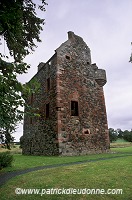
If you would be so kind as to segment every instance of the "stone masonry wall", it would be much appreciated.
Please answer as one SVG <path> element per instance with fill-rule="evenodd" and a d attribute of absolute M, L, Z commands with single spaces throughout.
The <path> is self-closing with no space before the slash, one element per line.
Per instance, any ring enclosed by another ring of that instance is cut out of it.
<path fill-rule="evenodd" d="M 28 104 L 30 104 L 35 108 L 39 108 L 40 118 L 32 118 L 25 115 L 24 122 L 24 135 L 23 154 L 44 155 L 83 155 L 93 153 L 105 152 L 109 150 L 109 140 L 107 120 L 103 87 L 106 82 L 106 75 L 105 70 L 99 69 L 96 64 L 91 64 L 91 55 L 90 50 L 82 38 L 76 35 L 72 32 L 68 32 L 68 40 L 59 47 L 53 57 L 46 63 L 40 63 L 38 67 L 39 71 L 33 78 L 37 80 L 40 84 L 40 89 L 39 94 L 31 96 L 28 100 Z M 72 116 L 71 105 L 72 100 L 73 101 L 78 103 L 78 116 Z M 46 106 L 49 102 L 49 118 L 46 118 Z M 50 89 L 47 91 L 47 79 L 50 78 Z"/>
<path fill-rule="evenodd" d="M 38 67 L 39 69 L 38 73 L 32 78 L 34 79 L 40 83 L 40 89 L 38 93 L 39 94 L 34 95 L 28 99 L 28 104 L 31 104 L 32 107 L 37 109 L 38 108 L 40 110 L 36 111 L 40 114 L 40 118 L 36 117 L 25 116 L 24 121 L 24 133 L 23 137 L 24 139 L 23 150 L 23 154 L 44 155 L 58 155 L 58 144 L 57 127 L 57 123 L 56 102 L 56 93 L 57 95 L 56 86 L 56 53 L 46 64 L 44 63 L 40 63 Z M 49 118 L 46 118 L 46 104 L 48 104 L 49 102 Z M 50 78 L 50 88 L 48 91 L 47 86 L 47 79 Z M 31 103 L 31 99 L 32 97 L 32 101 Z"/>
<path fill-rule="evenodd" d="M 58 77 L 58 88 L 60 88 L 60 92 L 58 96 L 58 102 L 60 109 L 58 116 L 58 125 L 59 149 L 59 153 L 63 155 L 75 155 L 86 154 L 96 152 L 103 152 L 109 150 L 109 142 L 107 120 L 103 90 L 102 84 L 103 86 L 106 82 L 105 74 L 103 69 L 101 78 L 101 70 L 99 70 L 95 64 L 91 66 L 91 59 L 90 50 L 82 39 L 71 32 L 70 34 L 69 41 L 63 44 L 63 47 L 57 50 Z M 79 116 L 71 116 L 71 101 L 77 101 L 79 106 Z"/>

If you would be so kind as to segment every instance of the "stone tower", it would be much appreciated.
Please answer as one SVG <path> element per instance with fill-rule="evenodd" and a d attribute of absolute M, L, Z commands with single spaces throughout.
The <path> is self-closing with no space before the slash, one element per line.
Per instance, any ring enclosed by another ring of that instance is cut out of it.
<path fill-rule="evenodd" d="M 91 64 L 91 55 L 90 50 L 82 38 L 70 31 L 68 34 L 68 40 L 60 45 L 60 47 L 56 49 L 55 54 L 45 63 L 40 63 L 38 66 L 38 73 L 31 79 L 36 79 L 40 84 L 40 89 L 39 94 L 32 94 L 27 101 L 33 108 L 38 108 L 40 116 L 39 118 L 30 117 L 25 115 L 24 119 L 23 150 L 23 154 L 44 155 L 83 155 L 93 153 L 105 152 L 109 150 L 109 140 L 107 120 L 103 87 L 106 82 L 106 74 L 104 69 L 98 69 L 97 64 Z"/>

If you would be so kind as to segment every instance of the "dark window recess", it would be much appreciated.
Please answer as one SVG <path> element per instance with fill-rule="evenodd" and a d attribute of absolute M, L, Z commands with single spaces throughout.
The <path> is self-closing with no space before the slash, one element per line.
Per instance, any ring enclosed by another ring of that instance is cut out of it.
<path fill-rule="evenodd" d="M 48 78 L 47 81 L 47 91 L 51 90 L 50 89 L 50 78 Z"/>
<path fill-rule="evenodd" d="M 70 56 L 66 55 L 66 57 L 65 55 L 66 59 L 70 60 Z"/>
<path fill-rule="evenodd" d="M 71 116 L 78 116 L 78 102 L 76 101 L 71 101 Z"/>
<path fill-rule="evenodd" d="M 46 118 L 49 118 L 49 104 L 50 103 L 46 104 Z"/>
<path fill-rule="evenodd" d="M 83 133 L 88 134 L 89 134 L 89 131 L 87 130 Z"/>

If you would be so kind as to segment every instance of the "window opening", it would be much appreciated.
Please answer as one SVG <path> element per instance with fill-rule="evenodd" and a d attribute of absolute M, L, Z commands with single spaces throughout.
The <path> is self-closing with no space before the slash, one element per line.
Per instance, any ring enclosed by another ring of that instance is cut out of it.
<path fill-rule="evenodd" d="M 71 116 L 78 116 L 78 102 L 76 101 L 71 101 Z"/>
<path fill-rule="evenodd" d="M 66 55 L 66 57 L 65 55 L 66 59 L 70 60 L 70 56 Z"/>
<path fill-rule="evenodd" d="M 87 130 L 83 133 L 88 134 L 89 134 L 89 131 Z"/>

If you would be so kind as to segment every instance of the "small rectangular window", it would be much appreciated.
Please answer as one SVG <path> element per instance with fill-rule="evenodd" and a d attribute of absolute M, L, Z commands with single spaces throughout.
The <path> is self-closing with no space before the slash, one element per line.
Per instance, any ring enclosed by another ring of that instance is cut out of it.
<path fill-rule="evenodd" d="M 47 81 L 47 91 L 51 90 L 50 89 L 50 78 L 48 78 Z"/>
<path fill-rule="evenodd" d="M 71 101 L 71 116 L 78 116 L 78 102 L 76 101 Z"/>
<path fill-rule="evenodd" d="M 49 118 L 49 104 L 50 103 L 46 104 L 46 118 Z"/>

